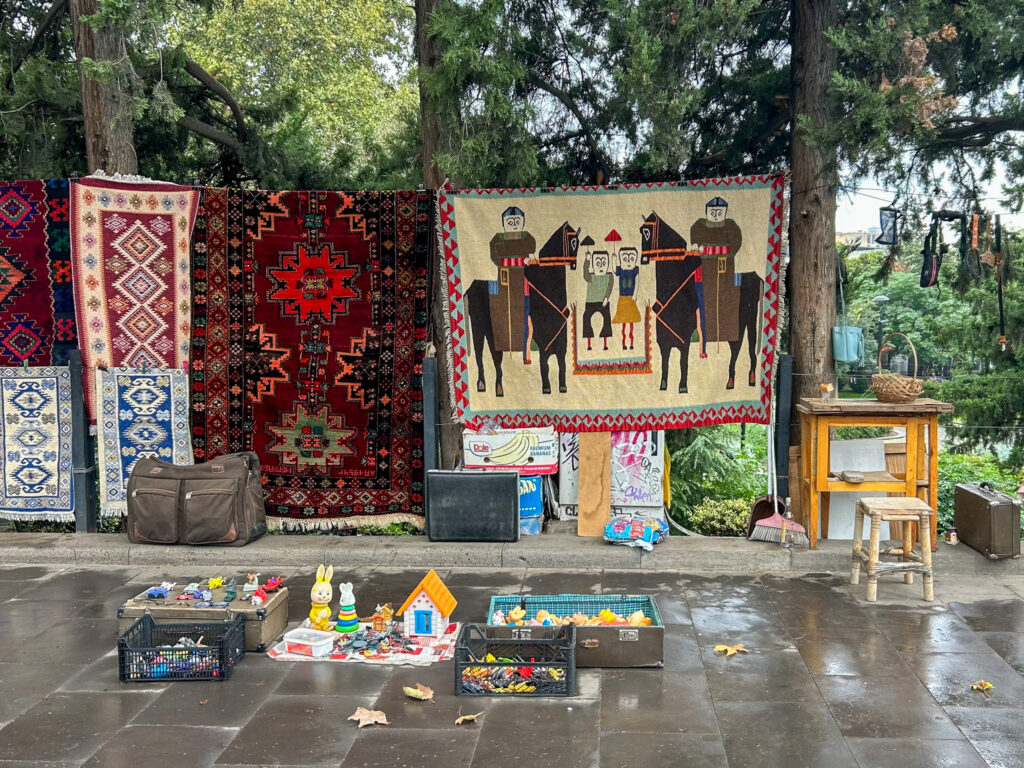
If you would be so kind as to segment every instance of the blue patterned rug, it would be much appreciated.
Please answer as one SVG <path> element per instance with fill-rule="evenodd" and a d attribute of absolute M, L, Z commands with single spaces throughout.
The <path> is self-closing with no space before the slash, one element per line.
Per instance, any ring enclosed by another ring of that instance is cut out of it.
<path fill-rule="evenodd" d="M 142 457 L 153 457 L 179 465 L 193 463 L 189 424 L 188 377 L 184 370 L 162 370 L 146 372 L 117 368 L 97 371 L 97 389 L 99 444 L 101 515 L 106 516 L 126 515 L 127 509 L 126 484 L 134 466 Z"/>
<path fill-rule="evenodd" d="M 3 442 L 0 458 L 0 475 L 4 483 L 0 491 L 0 517 L 18 520 L 44 520 L 69 521 L 74 519 L 72 446 L 72 412 L 70 369 L 55 367 L 18 368 L 4 367 L 0 369 L 0 425 L 0 438 Z"/>

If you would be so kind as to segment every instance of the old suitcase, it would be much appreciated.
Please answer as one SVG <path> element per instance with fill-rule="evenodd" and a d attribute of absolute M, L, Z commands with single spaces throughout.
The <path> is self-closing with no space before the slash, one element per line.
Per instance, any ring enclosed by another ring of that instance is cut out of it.
<path fill-rule="evenodd" d="M 288 590 L 286 586 L 268 594 L 267 602 L 255 607 L 248 601 L 237 599 L 229 603 L 229 608 L 196 608 L 193 600 L 176 600 L 188 584 L 178 583 L 165 598 L 151 599 L 146 597 L 146 591 L 129 600 L 118 609 L 119 633 L 123 633 L 141 616 L 149 612 L 159 625 L 192 621 L 218 621 L 228 619 L 240 614 L 245 617 L 245 651 L 265 652 L 283 633 L 288 621 Z M 213 590 L 213 601 L 223 601 L 224 587 L 219 587 Z M 241 597 L 244 578 L 240 578 L 237 592 Z"/>
<path fill-rule="evenodd" d="M 954 506 L 954 521 L 959 540 L 991 559 L 1020 558 L 1021 530 L 1021 505 L 1019 501 L 1002 492 L 997 491 L 988 483 L 957 484 L 955 489 Z"/>

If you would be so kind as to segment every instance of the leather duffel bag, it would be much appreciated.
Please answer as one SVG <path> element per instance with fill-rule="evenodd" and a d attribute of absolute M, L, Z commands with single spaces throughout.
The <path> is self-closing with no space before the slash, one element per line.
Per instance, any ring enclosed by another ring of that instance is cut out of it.
<path fill-rule="evenodd" d="M 127 516 L 128 538 L 135 543 L 173 544 L 177 543 L 194 545 L 211 544 L 242 546 L 266 533 L 266 520 L 259 459 L 252 451 L 224 455 L 208 462 L 194 465 L 177 465 L 153 458 L 141 458 L 133 468 L 127 486 L 128 507 Z"/>

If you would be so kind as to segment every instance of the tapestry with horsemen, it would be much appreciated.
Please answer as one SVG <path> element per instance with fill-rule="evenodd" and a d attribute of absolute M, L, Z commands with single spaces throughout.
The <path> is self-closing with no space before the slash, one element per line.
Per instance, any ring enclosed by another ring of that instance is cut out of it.
<path fill-rule="evenodd" d="M 449 347 L 456 418 L 474 428 L 489 420 L 503 427 L 552 426 L 563 431 L 594 431 L 668 429 L 734 422 L 767 423 L 779 307 L 778 292 L 784 180 L 779 174 L 694 181 L 546 189 L 441 190 L 439 204 L 447 278 Z"/>

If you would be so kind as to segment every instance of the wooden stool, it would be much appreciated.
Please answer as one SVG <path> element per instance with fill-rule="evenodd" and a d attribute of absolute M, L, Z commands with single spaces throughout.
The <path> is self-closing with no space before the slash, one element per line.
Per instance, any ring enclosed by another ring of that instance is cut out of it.
<path fill-rule="evenodd" d="M 851 578 L 851 584 L 856 585 L 859 581 L 861 562 L 865 563 L 868 577 L 867 600 L 873 603 L 877 598 L 877 580 L 880 573 L 903 573 L 905 584 L 912 584 L 915 571 L 923 574 L 924 600 L 930 601 L 934 600 L 929 517 L 934 513 L 930 506 L 916 497 L 882 497 L 878 498 L 862 498 L 857 502 L 854 526 Z M 880 538 L 880 529 L 882 521 L 890 521 L 906 523 L 918 522 L 920 555 L 914 551 L 911 525 L 902 525 L 903 535 L 902 560 L 897 562 L 879 562 Z M 864 519 L 865 515 L 871 518 L 869 553 L 865 554 L 862 549 Z"/>

